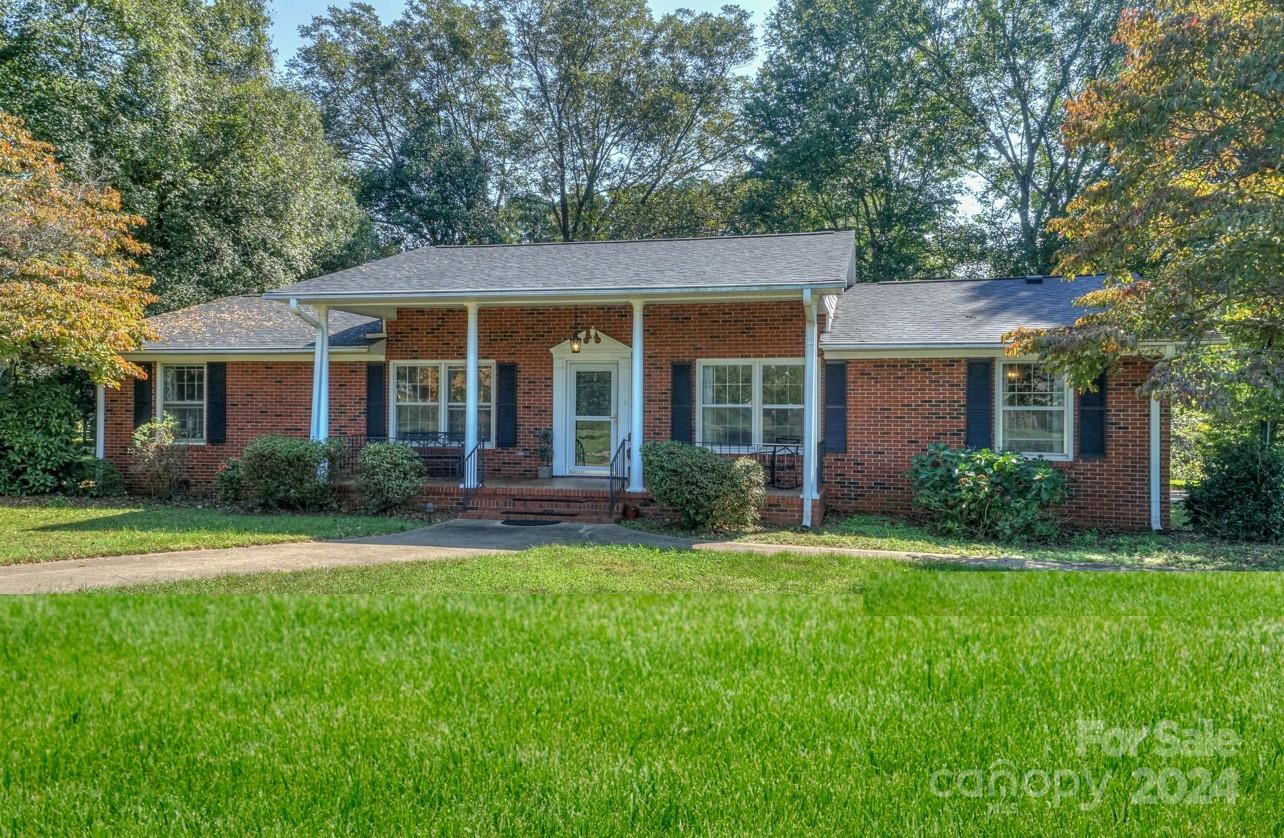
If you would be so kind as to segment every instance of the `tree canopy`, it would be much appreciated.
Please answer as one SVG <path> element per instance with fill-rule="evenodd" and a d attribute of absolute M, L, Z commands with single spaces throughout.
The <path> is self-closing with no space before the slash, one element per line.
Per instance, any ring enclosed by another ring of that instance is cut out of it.
<path fill-rule="evenodd" d="M 137 234 L 149 251 L 140 257 L 144 268 L 155 277 L 161 308 L 172 308 L 227 294 L 264 291 L 312 272 L 345 246 L 361 220 L 339 159 L 325 139 L 312 103 L 274 82 L 264 0 L 89 0 L 85 2 L 14 0 L 0 7 L 0 107 L 23 117 L 34 135 L 55 145 L 68 170 L 80 178 L 108 183 L 119 191 L 125 210 L 149 221 Z"/>
<path fill-rule="evenodd" d="M 981 222 L 988 230 L 987 256 L 993 270 L 1000 274 L 1049 273 L 1060 241 L 1047 222 L 1062 215 L 1069 201 L 1106 171 L 1104 154 L 1094 144 L 1066 144 L 1061 131 L 1067 102 L 1092 80 L 1111 77 L 1122 54 L 1110 37 L 1126 0 L 930 0 L 929 13 L 915 33 L 928 85 L 941 107 L 953 113 L 966 128 L 970 138 L 958 146 L 963 166 L 980 182 Z M 907 21 L 917 27 L 920 18 Z"/>
<path fill-rule="evenodd" d="M 1058 265 L 1067 275 L 1107 274 L 1106 288 L 1082 298 L 1080 304 L 1102 308 L 1084 315 L 1073 328 L 1013 334 L 1013 351 L 1038 351 L 1081 386 L 1119 355 L 1145 350 L 1148 344 L 1174 343 L 1177 353 L 1158 362 L 1148 387 L 1261 419 L 1279 419 L 1284 401 L 1284 106 L 1284 11 L 1268 0 L 1163 0 L 1126 13 L 1116 36 L 1126 51 L 1126 67 L 1117 79 L 1097 80 L 1071 104 L 1066 133 L 1072 148 L 1104 148 L 1112 175 L 1089 186 L 1052 227 L 1068 241 Z M 1226 341 L 1211 351 L 1205 347 L 1210 339 Z"/>
<path fill-rule="evenodd" d="M 735 117 L 745 83 L 734 71 L 753 55 L 748 14 L 731 6 L 719 14 L 674 13 L 655 19 L 642 0 L 415 0 L 398 19 L 387 24 L 365 3 L 331 9 L 302 29 L 306 44 L 290 68 L 299 85 L 318 103 L 328 136 L 347 157 L 361 184 L 357 194 L 375 221 L 382 243 L 392 246 L 508 240 L 563 240 L 659 235 L 678 229 L 711 229 L 719 212 L 689 224 L 682 219 L 688 210 L 702 214 L 725 204 L 707 200 L 728 173 L 738 169 L 743 140 Z"/>
<path fill-rule="evenodd" d="M 965 225 L 956 213 L 962 183 L 958 148 L 969 140 L 964 123 L 936 97 L 912 32 L 925 25 L 927 11 L 921 3 L 892 0 L 783 0 L 770 17 L 766 39 L 768 54 L 746 113 L 758 151 L 744 210 L 758 227 L 780 231 L 851 227 L 855 230 L 859 279 L 872 280 L 948 275 L 971 256 Z"/>
<path fill-rule="evenodd" d="M 0 362 L 73 367 L 84 370 L 98 383 L 117 384 L 126 377 L 142 372 L 119 354 L 135 349 L 147 336 L 144 308 L 155 299 L 148 291 L 152 279 L 138 270 L 137 261 L 147 250 L 129 234 L 144 221 L 123 211 L 116 191 L 68 180 L 50 145 L 34 140 L 18 118 L 0 111 Z"/>

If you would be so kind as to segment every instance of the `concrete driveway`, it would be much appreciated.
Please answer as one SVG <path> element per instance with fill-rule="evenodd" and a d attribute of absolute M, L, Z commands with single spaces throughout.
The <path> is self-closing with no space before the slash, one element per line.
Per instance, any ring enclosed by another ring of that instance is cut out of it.
<path fill-rule="evenodd" d="M 455 520 L 400 533 L 332 541 L 291 543 L 220 549 L 209 549 L 54 561 L 0 567 L 0 594 L 49 593 L 226 575 L 457 558 L 521 550 L 548 544 L 650 545 L 674 548 L 687 548 L 694 542 L 646 533 L 608 524 L 558 524 L 546 526 L 508 526 L 496 521 Z"/>
<path fill-rule="evenodd" d="M 1109 565 L 1077 565 L 1031 561 L 1019 558 L 982 558 L 827 547 L 694 540 L 635 530 L 612 524 L 559 524 L 539 526 L 510 526 L 497 521 L 454 520 L 405 532 L 333 541 L 308 542 L 107 557 L 0 566 L 0 594 L 51 593 L 238 574 L 297 571 L 306 569 L 462 558 L 504 552 L 514 552 L 545 545 L 636 545 L 670 549 L 688 549 L 775 554 L 782 552 L 968 564 L 998 569 L 1124 570 L 1129 568 Z"/>

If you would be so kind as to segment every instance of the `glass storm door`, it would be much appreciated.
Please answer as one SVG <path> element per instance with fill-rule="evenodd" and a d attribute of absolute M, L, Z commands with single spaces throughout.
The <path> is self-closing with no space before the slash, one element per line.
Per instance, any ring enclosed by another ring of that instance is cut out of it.
<path fill-rule="evenodd" d="M 607 473 L 614 448 L 616 409 L 615 366 L 589 365 L 573 365 L 570 369 L 571 385 L 569 389 L 571 429 L 567 459 L 571 471 L 578 473 Z"/>

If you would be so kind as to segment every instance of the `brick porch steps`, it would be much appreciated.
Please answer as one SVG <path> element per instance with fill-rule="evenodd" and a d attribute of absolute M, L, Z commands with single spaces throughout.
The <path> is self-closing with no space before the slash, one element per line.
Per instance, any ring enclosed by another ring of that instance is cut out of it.
<path fill-rule="evenodd" d="M 468 509 L 462 513 L 461 517 L 474 519 L 509 520 L 551 520 L 563 522 L 590 523 L 609 523 L 616 519 L 608 513 L 608 497 L 604 494 L 600 497 L 561 497 L 545 495 L 529 496 L 517 496 L 487 495 L 479 493 L 471 501 Z"/>

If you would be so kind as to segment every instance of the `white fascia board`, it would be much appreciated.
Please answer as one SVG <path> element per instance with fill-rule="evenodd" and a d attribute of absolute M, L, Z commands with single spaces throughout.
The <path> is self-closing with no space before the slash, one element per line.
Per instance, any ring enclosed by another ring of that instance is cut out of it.
<path fill-rule="evenodd" d="M 208 348 L 155 349 L 122 354 L 128 360 L 145 361 L 159 360 L 170 363 L 225 360 L 246 361 L 313 361 L 314 350 L 293 348 L 285 349 L 257 348 L 233 349 L 212 347 Z M 362 347 L 335 347 L 331 346 L 332 361 L 382 361 L 384 356 L 382 347 L 375 351 Z"/>
<path fill-rule="evenodd" d="M 614 303 L 629 304 L 634 298 L 653 303 L 676 302 L 729 302 L 762 299 L 797 299 L 805 290 L 820 295 L 839 295 L 847 288 L 844 282 L 820 283 L 726 287 L 722 286 L 681 286 L 670 288 L 633 288 L 530 290 L 497 289 L 468 292 L 428 292 L 384 291 L 355 294 L 347 291 L 307 294 L 295 292 L 288 293 L 268 292 L 263 298 L 271 300 L 297 299 L 304 302 L 329 305 L 351 311 L 360 307 L 462 306 L 466 303 L 481 303 L 489 306 L 528 305 L 535 303 L 573 305 Z"/>
<path fill-rule="evenodd" d="M 889 344 L 877 345 L 823 344 L 819 347 L 828 359 L 863 358 L 945 358 L 969 356 L 974 357 L 999 357 L 1005 354 L 1004 344 L 988 343 L 940 345 L 901 345 Z"/>

